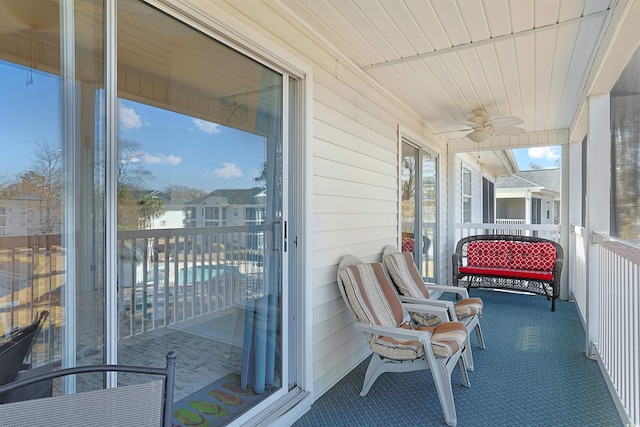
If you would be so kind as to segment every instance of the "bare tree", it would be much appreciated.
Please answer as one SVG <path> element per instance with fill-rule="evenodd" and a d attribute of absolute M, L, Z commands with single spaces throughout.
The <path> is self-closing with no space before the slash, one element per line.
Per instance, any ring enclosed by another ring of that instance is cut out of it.
<path fill-rule="evenodd" d="M 118 185 L 123 185 L 140 188 L 144 187 L 146 182 L 153 178 L 153 174 L 140 163 L 140 158 L 144 153 L 141 151 L 139 143 L 131 140 L 120 140 L 118 143 L 118 174 L 117 179 Z"/>
<path fill-rule="evenodd" d="M 43 140 L 36 143 L 36 147 L 33 156 L 33 161 L 30 169 L 20 175 L 18 182 L 9 186 L 8 192 L 13 195 L 20 195 L 26 198 L 38 213 L 40 225 L 39 231 L 44 234 L 58 233 L 61 229 L 61 223 L 62 213 L 61 209 L 62 189 L 62 158 L 60 149 Z M 33 210 L 26 215 L 33 216 Z M 33 225 L 37 224 L 34 220 Z"/>

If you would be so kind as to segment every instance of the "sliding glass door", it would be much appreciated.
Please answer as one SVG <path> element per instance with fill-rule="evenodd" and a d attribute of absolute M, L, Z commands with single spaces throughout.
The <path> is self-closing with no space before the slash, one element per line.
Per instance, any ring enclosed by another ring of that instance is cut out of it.
<path fill-rule="evenodd" d="M 172 349 L 178 353 L 175 424 L 214 417 L 217 424 L 226 424 L 282 390 L 288 379 L 283 368 L 283 283 L 286 213 L 283 120 L 291 77 L 267 67 L 139 0 L 119 0 L 113 10 L 94 0 L 43 2 L 41 14 L 17 2 L 0 2 L 0 89 L 5 96 L 0 99 L 0 284 L 0 334 L 31 323 L 38 313 L 46 311 L 50 314 L 29 357 L 35 369 L 102 363 L 161 365 L 165 354 Z M 103 386 L 102 377 L 93 383 L 63 384 L 62 392 Z M 119 384 L 136 380 L 118 375 Z"/>
<path fill-rule="evenodd" d="M 401 180 L 402 242 L 402 250 L 413 252 L 414 259 L 425 280 L 434 281 L 436 276 L 437 252 L 437 157 L 413 144 L 409 140 L 403 139 L 402 147 Z"/>
<path fill-rule="evenodd" d="M 118 175 L 117 183 L 118 269 L 118 359 L 119 363 L 147 364 L 160 360 L 169 349 L 179 353 L 175 411 L 176 422 L 185 424 L 216 411 L 216 420 L 230 420 L 283 386 L 280 352 L 281 300 L 283 183 L 282 146 L 283 76 L 144 3 L 132 0 L 118 1 L 117 63 Z"/>

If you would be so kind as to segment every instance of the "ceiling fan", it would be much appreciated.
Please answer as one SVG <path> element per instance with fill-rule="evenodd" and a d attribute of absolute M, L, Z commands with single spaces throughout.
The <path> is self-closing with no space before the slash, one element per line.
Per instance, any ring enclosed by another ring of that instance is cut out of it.
<path fill-rule="evenodd" d="M 468 129 L 463 129 L 441 132 L 442 133 L 470 131 L 465 136 L 475 142 L 481 142 L 493 136 L 517 136 L 524 132 L 524 129 L 515 126 L 523 123 L 523 120 L 514 116 L 507 116 L 495 118 L 489 117 L 484 109 L 478 109 L 473 111 L 473 116 L 464 121 L 455 122 L 468 127 Z"/>

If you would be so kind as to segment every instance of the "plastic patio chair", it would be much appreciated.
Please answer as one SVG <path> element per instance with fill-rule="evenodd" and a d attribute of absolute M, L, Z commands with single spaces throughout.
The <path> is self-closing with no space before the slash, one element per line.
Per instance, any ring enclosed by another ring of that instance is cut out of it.
<path fill-rule="evenodd" d="M 456 365 L 460 368 L 463 386 L 470 387 L 463 355 L 468 334 L 465 323 L 447 321 L 446 308 L 435 307 L 422 304 L 402 304 L 381 263 L 365 264 L 350 254 L 341 259 L 338 270 L 337 281 L 343 298 L 347 306 L 356 318 L 355 328 L 365 333 L 369 345 L 373 353 L 365 375 L 361 396 L 365 396 L 377 378 L 384 372 L 403 372 L 427 369 L 431 371 L 446 423 L 451 426 L 456 426 L 457 420 L 451 382 L 451 374 Z M 433 314 L 440 317 L 442 321 L 438 326 L 423 326 L 413 325 L 408 318 L 407 311 L 411 311 Z"/>
<path fill-rule="evenodd" d="M 434 305 L 448 308 L 448 320 L 464 322 L 470 334 L 474 329 L 476 334 L 480 349 L 486 349 L 479 318 L 482 314 L 483 304 L 481 298 L 470 298 L 466 289 L 458 287 L 431 284 L 424 282 L 422 277 L 412 258 L 412 254 L 407 252 L 399 252 L 393 245 L 383 247 L 383 262 L 396 288 L 399 292 L 401 301 L 409 303 Z M 411 316 L 416 323 L 423 325 L 437 325 L 440 320 L 433 316 L 427 316 L 412 311 Z M 430 298 L 430 291 L 449 292 L 459 295 L 462 299 L 455 302 Z M 473 371 L 474 365 L 470 343 L 465 355 L 467 368 Z"/>

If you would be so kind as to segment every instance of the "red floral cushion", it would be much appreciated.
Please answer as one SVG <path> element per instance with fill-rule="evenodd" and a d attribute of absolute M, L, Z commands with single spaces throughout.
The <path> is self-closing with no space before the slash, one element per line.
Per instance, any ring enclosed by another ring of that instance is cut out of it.
<path fill-rule="evenodd" d="M 502 241 L 471 241 L 467 247 L 467 266 L 488 267 L 501 267 L 506 268 L 509 266 L 510 258 L 510 242 Z"/>
<path fill-rule="evenodd" d="M 403 238 L 402 241 L 402 252 L 411 252 L 411 254 L 414 250 L 414 239 L 412 238 Z"/>
<path fill-rule="evenodd" d="M 554 247 L 551 243 L 512 242 L 511 249 L 512 254 L 510 268 L 520 270 L 543 271 L 552 271 L 556 257 L 556 251 Z"/>

